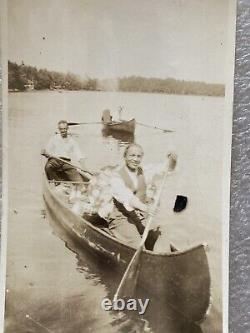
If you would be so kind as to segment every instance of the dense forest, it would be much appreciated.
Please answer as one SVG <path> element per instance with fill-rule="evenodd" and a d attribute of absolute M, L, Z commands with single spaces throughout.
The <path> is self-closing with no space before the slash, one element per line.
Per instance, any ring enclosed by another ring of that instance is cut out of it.
<path fill-rule="evenodd" d="M 65 74 L 54 71 L 49 71 L 45 69 L 38 69 L 35 67 L 24 65 L 23 63 L 20 65 L 8 61 L 8 86 L 10 90 L 14 90 L 23 91 L 33 88 L 37 90 L 48 89 L 56 89 L 79 90 L 83 89 L 88 90 L 95 90 L 97 85 L 95 80 L 89 78 L 83 81 L 79 76 L 69 73 Z"/>
<path fill-rule="evenodd" d="M 49 89 L 54 90 L 62 89 L 69 90 L 81 90 L 104 91 L 144 92 L 149 93 L 160 93 L 173 94 L 223 96 L 225 92 L 224 89 L 224 85 L 218 84 L 210 84 L 202 82 L 178 80 L 171 78 L 162 79 L 156 78 L 147 78 L 138 76 L 122 77 L 124 78 L 99 80 L 95 78 L 81 78 L 80 76 L 70 73 L 65 74 L 58 72 L 45 69 L 37 69 L 36 67 L 28 66 L 23 63 L 21 65 L 8 61 L 8 83 L 9 91 L 20 91 Z"/>

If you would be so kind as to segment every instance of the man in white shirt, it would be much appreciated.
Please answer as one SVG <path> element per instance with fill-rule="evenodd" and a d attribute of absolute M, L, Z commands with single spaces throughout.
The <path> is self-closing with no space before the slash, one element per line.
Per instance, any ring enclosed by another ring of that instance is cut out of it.
<path fill-rule="evenodd" d="M 67 180 L 75 182 L 82 182 L 82 178 L 75 168 L 66 163 L 53 157 L 56 157 L 71 163 L 77 164 L 84 169 L 84 160 L 85 158 L 80 149 L 78 144 L 72 137 L 68 135 L 68 125 L 66 120 L 62 120 L 58 122 L 58 129 L 59 133 L 55 134 L 50 140 L 45 150 L 42 151 L 42 154 L 48 158 L 48 160 L 45 166 L 45 170 L 49 180 L 54 180 L 58 181 L 63 180 Z"/>
<path fill-rule="evenodd" d="M 171 171 L 171 165 L 176 164 L 176 157 L 173 153 L 168 154 L 168 163 L 165 163 L 149 166 L 142 168 L 141 163 L 143 156 L 143 150 L 141 146 L 137 144 L 131 144 L 125 149 L 124 156 L 125 163 L 123 167 L 116 171 L 112 178 L 111 183 L 113 193 L 115 208 L 110 219 L 110 228 L 115 236 L 125 241 L 132 246 L 136 246 L 140 243 L 141 237 L 145 228 L 144 225 L 145 218 L 150 214 L 152 210 L 148 196 L 148 188 L 151 183 L 154 176 L 162 174 L 166 169 Z M 145 243 L 145 247 L 150 250 L 153 250 L 154 245 L 160 233 L 159 230 L 150 230 L 149 235 Z"/>

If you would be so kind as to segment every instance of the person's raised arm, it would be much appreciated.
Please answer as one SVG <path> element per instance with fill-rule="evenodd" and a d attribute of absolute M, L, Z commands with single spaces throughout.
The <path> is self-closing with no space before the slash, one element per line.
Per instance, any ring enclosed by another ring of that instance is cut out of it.
<path fill-rule="evenodd" d="M 144 172 L 147 184 L 151 183 L 155 176 L 156 177 L 161 177 L 164 173 L 166 171 L 171 172 L 174 170 L 173 165 L 176 164 L 177 159 L 177 155 L 175 153 L 171 152 L 169 152 L 166 156 L 166 160 L 160 163 L 155 164 L 151 164 L 144 166 Z"/>

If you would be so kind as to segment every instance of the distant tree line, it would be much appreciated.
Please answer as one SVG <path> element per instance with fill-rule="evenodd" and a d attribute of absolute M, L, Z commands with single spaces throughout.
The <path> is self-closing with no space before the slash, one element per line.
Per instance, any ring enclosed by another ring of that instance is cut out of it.
<path fill-rule="evenodd" d="M 203 82 L 191 81 L 178 80 L 171 78 L 164 79 L 154 78 L 146 78 L 142 77 L 132 76 L 133 77 L 121 78 L 119 81 L 119 90 L 124 91 L 143 92 L 162 93 L 171 94 L 194 95 L 222 96 L 225 94 L 225 89 L 224 85 L 220 84 L 211 84 Z"/>
<path fill-rule="evenodd" d="M 196 95 L 223 96 L 225 93 L 225 89 L 224 85 L 218 84 L 211 84 L 203 82 L 178 80 L 171 78 L 162 79 L 156 78 L 147 78 L 138 76 L 122 77 L 124 78 L 99 80 L 94 78 L 86 78 L 84 79 L 77 75 L 70 73 L 65 74 L 54 71 L 49 71 L 45 69 L 37 69 L 36 67 L 28 66 L 23 63 L 21 65 L 8 61 L 8 85 L 10 91 L 23 91 L 31 89 L 39 90 L 48 89 L 84 90 L 101 91 L 112 91 L 135 92 L 158 93 L 175 94 Z"/>
<path fill-rule="evenodd" d="M 39 69 L 39 70 L 35 67 L 24 65 L 23 63 L 20 65 L 8 61 L 8 86 L 10 90 L 14 90 L 25 91 L 27 86 L 28 87 L 34 86 L 32 87 L 37 90 L 50 89 L 83 90 L 96 90 L 97 84 L 97 80 L 89 78 L 83 80 L 78 76 L 74 74 L 70 73 L 64 74 L 59 72 L 53 71 L 49 71 L 45 69 Z"/>

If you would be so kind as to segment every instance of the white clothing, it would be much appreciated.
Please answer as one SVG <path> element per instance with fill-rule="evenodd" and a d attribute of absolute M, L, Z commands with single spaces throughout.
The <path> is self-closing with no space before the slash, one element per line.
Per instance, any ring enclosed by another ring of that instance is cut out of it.
<path fill-rule="evenodd" d="M 59 134 L 55 134 L 50 140 L 46 148 L 46 152 L 51 155 L 57 157 L 62 157 L 69 158 L 71 161 L 80 162 L 80 160 L 84 158 L 84 156 L 81 151 L 78 144 L 72 137 L 68 136 L 64 138 Z"/>
<path fill-rule="evenodd" d="M 116 171 L 113 175 L 111 179 L 111 185 L 113 193 L 113 197 L 118 201 L 123 204 L 125 208 L 129 211 L 135 210 L 133 209 L 135 208 L 131 206 L 131 202 L 135 196 L 131 190 L 125 184 L 124 180 L 122 179 L 120 174 Z M 148 186 L 153 183 L 152 182 L 154 177 L 158 175 L 160 176 L 166 169 L 166 165 L 165 163 L 161 163 L 159 164 L 152 164 L 145 166 L 142 167 L 143 171 L 144 178 L 147 186 Z M 131 172 L 126 166 L 125 169 L 127 172 L 135 187 L 136 190 L 138 186 L 138 178 L 136 174 L 136 173 Z"/>

